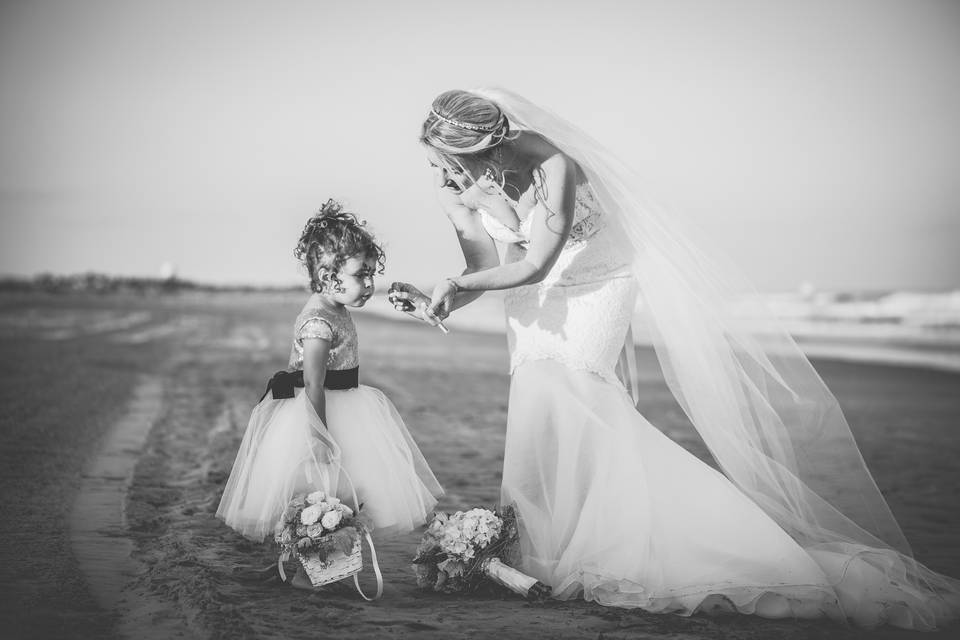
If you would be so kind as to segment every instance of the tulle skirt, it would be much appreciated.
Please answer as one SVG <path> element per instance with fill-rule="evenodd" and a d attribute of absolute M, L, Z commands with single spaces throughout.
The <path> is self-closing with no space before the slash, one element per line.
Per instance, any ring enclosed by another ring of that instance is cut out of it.
<path fill-rule="evenodd" d="M 350 390 L 325 390 L 328 429 L 322 424 L 302 388 L 295 389 L 295 398 L 278 400 L 268 396 L 254 408 L 216 515 L 246 537 L 259 541 L 273 534 L 275 525 L 291 497 L 297 493 L 323 490 L 352 504 L 354 488 L 364 514 L 371 520 L 376 531 L 382 534 L 408 531 L 424 523 L 442 493 L 441 488 L 394 406 L 378 389 L 363 385 Z"/>
<path fill-rule="evenodd" d="M 956 614 L 956 580 L 940 585 L 954 594 L 941 599 L 929 585 L 918 587 L 895 579 L 905 574 L 902 557 L 892 551 L 852 545 L 804 549 L 727 479 L 664 435 L 637 412 L 623 388 L 590 372 L 575 370 L 551 360 L 537 360 L 516 367 L 512 381 L 501 501 L 516 504 L 521 528 L 521 548 L 526 572 L 551 585 L 557 598 L 583 597 L 600 604 L 690 615 L 698 611 L 735 611 L 768 617 L 831 618 L 868 626 L 884 623 L 910 628 L 934 628 Z"/>

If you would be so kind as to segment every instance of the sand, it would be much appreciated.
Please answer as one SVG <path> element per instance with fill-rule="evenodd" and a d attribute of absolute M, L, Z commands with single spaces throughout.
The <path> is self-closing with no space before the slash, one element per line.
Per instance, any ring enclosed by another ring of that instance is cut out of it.
<path fill-rule="evenodd" d="M 293 590 L 256 572 L 275 561 L 275 547 L 247 542 L 213 517 L 249 413 L 270 374 L 285 365 L 291 323 L 304 299 L 296 294 L 194 294 L 163 297 L 6 294 L 0 295 L 0 348 L 3 354 L 0 444 L 0 536 L 0 629 L 11 638 L 365 638 L 398 637 L 471 638 L 487 634 L 505 638 L 767 638 L 902 637 L 918 635 L 888 630 L 868 634 L 825 622 L 769 621 L 746 616 L 684 618 L 613 609 L 577 601 L 531 604 L 493 589 L 467 597 L 419 592 L 408 564 L 419 535 L 376 541 L 387 586 L 382 600 L 366 604 L 346 585 L 311 593 Z M 395 402 L 447 493 L 439 507 L 448 510 L 495 503 L 498 495 L 508 383 L 504 336 L 455 330 L 448 337 L 431 328 L 358 313 L 362 382 L 379 387 Z M 959 375 L 918 369 L 821 360 L 815 364 L 841 402 L 868 463 L 920 560 L 943 573 L 960 576 L 959 510 L 953 499 L 960 475 L 960 440 L 954 431 L 960 412 Z M 652 353 L 641 351 L 645 415 L 701 457 L 706 453 L 657 376 Z"/>

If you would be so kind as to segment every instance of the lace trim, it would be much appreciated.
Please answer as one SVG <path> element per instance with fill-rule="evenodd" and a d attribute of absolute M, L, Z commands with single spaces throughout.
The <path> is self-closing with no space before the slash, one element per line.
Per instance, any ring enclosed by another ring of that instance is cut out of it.
<path fill-rule="evenodd" d="M 584 183 L 577 186 L 574 214 L 574 220 L 565 247 L 571 247 L 582 243 L 594 235 L 604 227 L 603 213 L 588 183 Z M 521 222 L 517 230 L 512 229 L 485 211 L 481 208 L 477 209 L 483 226 L 487 234 L 496 241 L 506 244 L 515 244 L 526 245 L 531 235 L 531 226 L 538 207 L 542 207 L 543 202 L 538 202 Z"/>
<path fill-rule="evenodd" d="M 575 207 L 574 222 L 566 245 L 574 245 L 583 242 L 593 236 L 603 227 L 603 213 L 589 184 L 585 183 L 578 186 Z"/>
<path fill-rule="evenodd" d="M 537 354 L 528 352 L 518 354 L 511 358 L 510 372 L 512 376 L 517 369 L 527 363 L 541 361 L 551 361 L 556 362 L 573 371 L 581 371 L 593 374 L 605 381 L 627 392 L 626 388 L 614 371 L 601 369 L 582 360 L 571 358 L 557 357 L 558 354 Z"/>

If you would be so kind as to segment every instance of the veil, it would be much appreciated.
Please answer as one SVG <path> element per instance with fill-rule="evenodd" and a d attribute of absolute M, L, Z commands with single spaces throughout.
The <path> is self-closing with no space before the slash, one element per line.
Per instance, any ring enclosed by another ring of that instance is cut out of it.
<path fill-rule="evenodd" d="M 916 597 L 914 614 L 934 625 L 938 615 L 923 604 L 932 598 L 939 613 L 952 610 L 942 598 L 957 599 L 960 583 L 917 564 L 899 526 L 865 464 L 838 403 L 794 340 L 758 302 L 753 289 L 733 268 L 709 256 L 700 244 L 694 244 L 677 216 L 645 197 L 642 181 L 606 149 L 572 124 L 514 93 L 502 89 L 486 88 L 472 91 L 498 104 L 514 128 L 542 134 L 581 167 L 616 232 L 632 255 L 633 272 L 639 284 L 644 328 L 650 335 L 667 384 L 727 477 L 815 557 L 843 558 L 841 567 L 827 573 L 840 582 L 857 560 L 891 580 L 907 584 Z"/>

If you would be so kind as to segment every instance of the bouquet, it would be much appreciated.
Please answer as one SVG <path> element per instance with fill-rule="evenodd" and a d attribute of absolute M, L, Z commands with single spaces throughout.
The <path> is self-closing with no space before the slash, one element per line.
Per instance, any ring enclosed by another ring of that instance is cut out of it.
<path fill-rule="evenodd" d="M 303 566 L 313 586 L 321 586 L 357 574 L 362 569 L 361 534 L 367 531 L 366 525 L 350 508 L 335 497 L 326 495 L 322 490 L 307 494 L 298 494 L 292 498 L 276 527 L 275 538 L 281 549 L 278 565 L 282 579 L 286 579 L 283 569 L 283 562 L 291 557 L 297 558 Z"/>
<path fill-rule="evenodd" d="M 438 511 L 422 537 L 413 561 L 419 587 L 447 593 L 463 592 L 476 589 L 486 577 L 528 599 L 534 600 L 549 597 L 551 590 L 549 586 L 509 566 L 518 562 L 518 532 L 514 510 L 508 506 L 495 511 L 480 508 L 456 512 L 451 516 Z"/>

